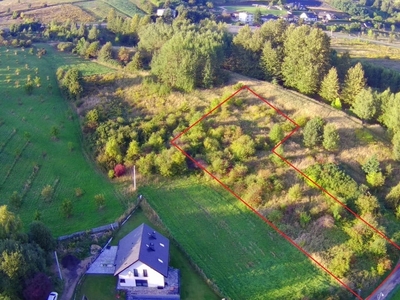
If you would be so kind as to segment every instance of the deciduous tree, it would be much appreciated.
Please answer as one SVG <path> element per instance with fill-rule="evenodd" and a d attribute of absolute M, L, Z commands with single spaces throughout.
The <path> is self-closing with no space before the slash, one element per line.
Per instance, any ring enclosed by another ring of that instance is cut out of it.
<path fill-rule="evenodd" d="M 55 249 L 56 243 L 55 239 L 54 239 L 52 234 L 48 227 L 43 223 L 39 221 L 35 221 L 30 224 L 29 229 L 28 235 L 31 242 L 34 242 L 38 244 L 41 248 L 47 252 L 49 252 Z"/>
<path fill-rule="evenodd" d="M 371 88 L 366 89 L 364 88 L 357 94 L 352 105 L 352 109 L 354 113 L 364 121 L 368 121 L 373 119 L 375 116 L 377 112 L 377 100 Z"/>

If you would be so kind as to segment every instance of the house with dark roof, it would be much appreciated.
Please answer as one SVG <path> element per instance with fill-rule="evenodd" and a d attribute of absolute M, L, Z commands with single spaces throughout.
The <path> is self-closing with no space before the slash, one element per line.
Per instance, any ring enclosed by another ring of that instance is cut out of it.
<path fill-rule="evenodd" d="M 168 239 L 145 224 L 142 224 L 119 241 L 118 247 L 115 260 L 115 267 L 114 276 L 118 276 L 118 284 L 121 288 L 126 287 L 135 287 L 139 286 L 146 287 L 164 288 L 165 284 L 165 278 L 168 277 L 169 263 L 169 241 Z"/>

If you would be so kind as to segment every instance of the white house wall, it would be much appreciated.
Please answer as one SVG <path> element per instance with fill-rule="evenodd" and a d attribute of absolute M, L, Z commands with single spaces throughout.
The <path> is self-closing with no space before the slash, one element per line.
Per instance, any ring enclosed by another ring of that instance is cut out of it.
<path fill-rule="evenodd" d="M 138 261 L 122 272 L 118 275 L 119 279 L 119 285 L 122 287 L 127 286 L 125 287 L 136 286 L 135 279 L 143 280 L 147 280 L 148 284 L 148 287 L 156 287 L 160 286 L 164 287 L 164 276 L 148 266 L 139 261 Z M 138 277 L 134 277 L 134 269 L 138 269 Z M 143 271 L 146 268 L 148 277 L 143 277 Z M 125 283 L 121 283 L 120 279 L 125 279 Z"/>

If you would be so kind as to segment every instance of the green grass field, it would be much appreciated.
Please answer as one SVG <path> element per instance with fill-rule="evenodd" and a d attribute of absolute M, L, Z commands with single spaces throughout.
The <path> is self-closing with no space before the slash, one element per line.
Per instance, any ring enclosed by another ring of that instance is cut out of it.
<path fill-rule="evenodd" d="M 29 54 L 28 50 L 0 48 L 0 88 L 3 96 L 0 100 L 0 164 L 0 189 L 1 193 L 0 204 L 7 204 L 11 194 L 15 191 L 24 198 L 21 209 L 13 209 L 21 218 L 26 228 L 33 219 L 36 210 L 41 213 L 42 221 L 47 224 L 56 236 L 87 229 L 113 222 L 123 211 L 126 204 L 126 197 L 116 192 L 116 187 L 109 183 L 107 178 L 97 171 L 82 151 L 82 140 L 78 118 L 60 93 L 55 77 L 57 67 L 74 64 L 86 74 L 92 74 L 98 72 L 111 72 L 112 70 L 78 58 L 74 56 L 58 53 L 47 45 L 47 54 L 40 59 L 35 55 Z M 60 211 L 61 204 L 65 198 L 73 201 L 73 216 L 65 220 Z M 36 76 L 40 78 L 41 86 L 35 87 L 32 95 L 28 96 L 23 87 L 29 75 L 33 81 Z M 54 188 L 53 201 L 45 204 L 40 194 L 45 185 L 52 185 Z M 103 211 L 97 211 L 94 201 L 94 195 L 104 193 L 107 203 Z M 59 138 L 55 140 L 51 138 L 51 129 L 54 125 L 59 129 Z M 81 188 L 84 193 L 79 199 L 75 195 L 75 188 Z M 34 173 L 34 165 L 39 165 L 39 170 Z M 69 151 L 72 144 L 73 151 Z"/>
<path fill-rule="evenodd" d="M 230 6 L 224 5 L 223 7 L 229 12 L 241 11 L 251 13 L 255 13 L 258 8 L 261 12 L 261 14 L 265 15 L 269 14 L 276 15 L 278 16 L 287 14 L 287 11 L 285 10 L 277 10 L 267 9 L 262 7 L 246 6 L 234 5 L 236 6 Z"/>
<path fill-rule="evenodd" d="M 180 250 L 172 242 L 170 245 L 170 265 L 180 270 L 181 274 L 181 287 L 180 294 L 182 300 L 190 300 L 194 299 L 199 300 L 216 300 L 220 299 L 210 288 L 193 268 L 190 264 L 188 260 Z M 82 284 L 78 289 L 76 299 L 81 299 L 84 294 L 90 299 L 104 300 L 115 299 L 115 289 L 116 281 L 114 277 L 110 276 L 86 276 Z M 111 245 L 118 245 L 119 240 L 138 226 L 143 223 L 145 223 L 162 233 L 165 234 L 162 229 L 154 225 L 148 220 L 143 212 L 139 208 L 132 216 L 122 228 L 117 233 L 112 241 Z"/>
<path fill-rule="evenodd" d="M 144 15 L 142 14 L 144 14 L 132 1 L 128 0 L 102 0 L 106 3 L 111 6 L 116 10 L 129 16 L 132 17 L 136 14 Z"/>
<path fill-rule="evenodd" d="M 104 19 L 112 8 L 112 7 L 103 1 L 101 0 L 94 0 L 96 1 L 79 2 L 75 4 L 77 6 L 88 12 L 93 15 L 98 19 L 100 20 Z M 124 16 L 126 16 L 125 13 Z"/>
<path fill-rule="evenodd" d="M 219 287 L 224 296 L 234 299 L 306 299 L 319 299 L 322 292 L 337 284 L 331 281 L 330 276 L 312 264 L 310 260 L 225 190 L 221 188 L 212 188 L 205 185 L 193 178 L 172 181 L 162 185 L 144 187 L 139 190 L 146 198 L 150 204 L 158 213 L 163 222 L 177 241 L 182 246 L 197 265 L 203 270 L 207 277 Z"/>

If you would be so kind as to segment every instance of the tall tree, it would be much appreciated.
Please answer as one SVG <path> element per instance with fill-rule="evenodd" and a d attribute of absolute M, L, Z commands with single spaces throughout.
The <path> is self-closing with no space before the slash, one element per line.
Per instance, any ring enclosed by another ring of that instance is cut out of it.
<path fill-rule="evenodd" d="M 354 113 L 364 121 L 368 121 L 373 119 L 375 117 L 377 110 L 377 100 L 371 88 L 366 89 L 364 88 L 357 94 L 352 105 L 352 109 Z"/>
<path fill-rule="evenodd" d="M 326 100 L 330 102 L 332 102 L 339 98 L 339 91 L 340 87 L 339 82 L 337 71 L 335 67 L 332 67 L 324 78 L 324 79 L 321 84 L 319 95 Z"/>
<path fill-rule="evenodd" d="M 99 30 L 97 27 L 98 26 L 93 25 L 92 26 L 88 33 L 88 39 L 93 42 L 94 41 L 96 41 L 98 39 L 100 31 Z"/>
<path fill-rule="evenodd" d="M 21 230 L 22 226 L 20 219 L 11 212 L 8 209 L 6 205 L 2 205 L 1 207 L 0 205 L 0 239 L 3 239 L 8 238 L 17 234 Z"/>
<path fill-rule="evenodd" d="M 281 72 L 282 58 L 280 54 L 283 51 L 279 48 L 275 50 L 272 46 L 272 43 L 269 41 L 267 41 L 264 46 L 261 58 L 261 64 L 265 72 L 265 78 L 268 80 L 277 79 L 277 80 L 281 79 Z"/>
<path fill-rule="evenodd" d="M 101 61 L 106 62 L 112 59 L 112 46 L 111 42 L 108 42 L 104 45 L 103 45 L 98 54 L 98 59 Z"/>
<path fill-rule="evenodd" d="M 263 24 L 262 23 L 262 21 L 261 16 L 262 18 L 261 10 L 257 8 L 255 11 L 254 16 L 254 24 L 259 25 Z"/>
<path fill-rule="evenodd" d="M 285 85 L 296 89 L 305 94 L 312 94 L 318 91 L 319 85 L 327 71 L 329 65 L 330 43 L 329 37 L 320 29 L 309 27 L 311 26 L 304 25 L 297 27 L 291 25 L 286 32 L 287 37 L 284 44 L 284 49 L 285 57 L 282 66 L 282 73 Z"/>
<path fill-rule="evenodd" d="M 344 101 L 345 102 L 351 106 L 354 102 L 356 97 L 366 85 L 366 81 L 364 75 L 363 67 L 362 67 L 361 63 L 357 63 L 354 67 L 350 68 L 347 73 L 342 91 L 342 97 Z"/>
<path fill-rule="evenodd" d="M 30 224 L 28 236 L 29 236 L 29 240 L 37 243 L 41 248 L 47 252 L 54 250 L 56 243 L 49 228 L 45 226 L 45 224 L 39 221 L 35 221 Z"/>

